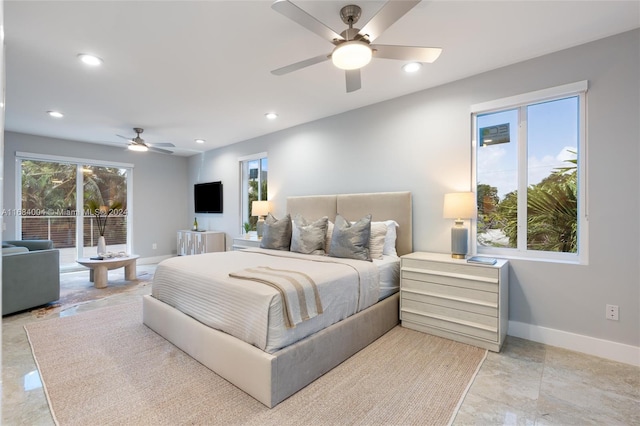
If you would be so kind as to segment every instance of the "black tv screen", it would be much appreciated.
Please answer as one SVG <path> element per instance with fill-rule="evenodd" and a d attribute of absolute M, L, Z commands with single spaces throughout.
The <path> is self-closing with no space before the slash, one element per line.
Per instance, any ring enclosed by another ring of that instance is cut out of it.
<path fill-rule="evenodd" d="M 219 182 L 214 182 L 195 184 L 194 189 L 195 213 L 223 213 L 223 189 L 222 182 L 218 181 Z"/>

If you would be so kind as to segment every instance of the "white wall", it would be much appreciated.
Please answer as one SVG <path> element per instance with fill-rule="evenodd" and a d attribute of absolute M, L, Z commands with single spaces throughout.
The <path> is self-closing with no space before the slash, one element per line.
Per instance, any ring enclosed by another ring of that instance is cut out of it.
<path fill-rule="evenodd" d="M 187 158 L 147 152 L 143 153 L 131 152 L 125 149 L 9 132 L 5 132 L 4 163 L 4 209 L 16 209 L 15 200 L 15 152 L 17 151 L 133 164 L 133 193 L 134 197 L 133 206 L 134 217 L 133 228 L 133 252 L 144 258 L 151 258 L 171 255 L 176 253 L 176 230 L 190 227 L 189 217 L 187 208 L 189 195 L 187 189 L 188 163 Z M 12 217 L 4 217 L 7 228 L 4 234 L 4 239 L 20 239 L 15 234 L 15 222 Z M 152 243 L 157 243 L 157 249 L 152 249 Z"/>
<path fill-rule="evenodd" d="M 443 193 L 471 189 L 471 135 L 470 105 L 477 103 L 582 80 L 589 80 L 587 100 L 589 247 L 589 265 L 572 265 L 535 261 L 512 260 L 510 276 L 510 320 L 514 334 L 563 346 L 563 339 L 577 339 L 570 345 L 595 344 L 602 338 L 610 349 L 625 351 L 622 361 L 635 356 L 637 364 L 640 341 L 640 313 L 639 176 L 640 56 L 640 30 L 626 33 L 479 75 L 457 82 L 342 114 L 208 152 L 189 159 L 189 191 L 195 182 L 223 180 L 225 214 L 199 216 L 199 223 L 210 229 L 223 230 L 231 236 L 240 234 L 238 157 L 266 151 L 269 159 L 269 192 L 277 216 L 284 213 L 286 196 L 299 195 L 409 190 L 413 193 L 414 251 L 449 252 L 450 221 L 442 218 Z M 616 322 L 605 319 L 605 303 L 620 305 L 620 320 Z M 193 216 L 193 200 L 189 200 L 189 214 Z"/>

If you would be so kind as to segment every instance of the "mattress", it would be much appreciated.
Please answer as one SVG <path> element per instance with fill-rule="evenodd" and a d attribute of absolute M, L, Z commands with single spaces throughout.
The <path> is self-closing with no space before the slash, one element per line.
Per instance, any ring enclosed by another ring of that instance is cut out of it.
<path fill-rule="evenodd" d="M 399 291 L 400 262 L 400 258 L 396 256 L 390 256 L 384 255 L 382 259 L 374 259 L 373 262 L 379 270 L 379 277 L 380 286 L 378 300 L 382 300 L 391 295 Z"/>
<path fill-rule="evenodd" d="M 206 325 L 234 336 L 266 352 L 272 353 L 370 306 L 381 298 L 380 276 L 393 276 L 393 258 L 370 262 L 261 249 L 246 249 L 244 250 L 171 258 L 160 263 L 156 270 L 152 287 L 152 296 L 192 317 Z M 302 271 L 312 277 L 317 286 L 323 306 L 322 314 L 300 323 L 293 328 L 286 328 L 284 321 L 282 298 L 277 290 L 263 284 L 229 277 L 229 274 L 256 266 L 265 266 L 290 270 Z M 386 283 L 382 295 L 388 296 L 393 286 Z M 397 269 L 399 263 L 396 257 Z"/>

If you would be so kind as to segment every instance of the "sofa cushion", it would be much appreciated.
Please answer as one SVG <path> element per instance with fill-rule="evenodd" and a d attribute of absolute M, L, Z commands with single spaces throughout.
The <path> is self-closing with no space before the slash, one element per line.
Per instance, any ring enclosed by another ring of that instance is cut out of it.
<path fill-rule="evenodd" d="M 2 256 L 7 255 L 21 253 L 28 253 L 29 249 L 25 247 L 11 246 L 9 247 L 3 247 L 2 250 Z"/>
<path fill-rule="evenodd" d="M 29 251 L 54 249 L 53 240 L 32 240 L 26 239 L 28 240 L 7 240 L 3 241 L 3 245 L 8 244 L 16 246 L 26 247 Z"/>

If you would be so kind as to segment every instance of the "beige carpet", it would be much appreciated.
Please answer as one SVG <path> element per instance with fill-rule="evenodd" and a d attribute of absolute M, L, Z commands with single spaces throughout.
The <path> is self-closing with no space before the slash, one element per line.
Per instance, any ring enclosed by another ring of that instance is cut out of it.
<path fill-rule="evenodd" d="M 486 355 L 485 350 L 413 331 L 398 326 L 366 348 L 273 409 L 269 409 L 212 372 L 143 325 L 141 321 L 141 301 L 70 316 L 40 321 L 25 326 L 54 417 L 60 425 L 115 424 L 137 425 L 186 424 L 219 425 L 240 424 L 267 425 L 444 425 L 450 422 Z"/>

